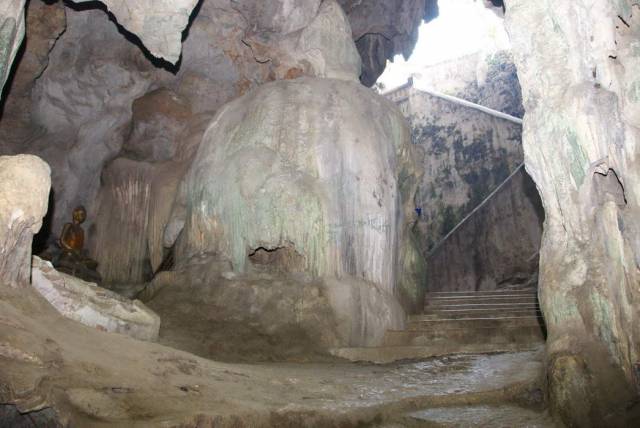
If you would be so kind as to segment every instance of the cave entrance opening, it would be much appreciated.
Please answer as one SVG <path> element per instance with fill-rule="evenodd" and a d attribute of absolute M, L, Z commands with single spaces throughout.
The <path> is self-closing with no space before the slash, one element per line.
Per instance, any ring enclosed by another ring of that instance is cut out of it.
<path fill-rule="evenodd" d="M 537 297 L 538 263 L 544 212 L 536 186 L 525 170 L 522 142 L 522 120 L 524 113 L 520 86 L 507 32 L 504 26 L 504 7 L 501 1 L 439 0 L 439 17 L 421 25 L 416 45 L 410 58 L 395 57 L 375 84 L 373 89 L 397 104 L 410 125 L 413 144 L 419 146 L 423 154 L 424 174 L 418 188 L 413 231 L 426 261 L 425 307 L 420 315 L 437 319 L 454 327 L 474 325 L 485 329 L 469 336 L 478 338 L 491 328 L 488 340 L 509 342 L 527 346 L 545 341 L 546 332 Z"/>

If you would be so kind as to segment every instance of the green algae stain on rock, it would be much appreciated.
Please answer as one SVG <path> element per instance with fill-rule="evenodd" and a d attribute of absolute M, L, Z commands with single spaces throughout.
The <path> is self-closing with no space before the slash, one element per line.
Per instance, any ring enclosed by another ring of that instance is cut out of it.
<path fill-rule="evenodd" d="M 612 357 L 613 357 L 617 364 L 621 364 L 617 354 L 616 344 L 618 340 L 612 328 L 616 318 L 614 312 L 611 301 L 597 291 L 593 291 L 589 296 L 594 318 L 594 325 L 597 330 L 596 333 L 606 344 Z"/>
<path fill-rule="evenodd" d="M 640 80 L 637 80 L 631 84 L 627 92 L 627 96 L 628 100 L 634 103 L 636 103 L 640 102 Z"/>
<path fill-rule="evenodd" d="M 17 26 L 16 20 L 10 16 L 9 18 L 5 19 L 0 28 L 0 82 L 2 82 L 1 89 L 8 75 L 8 70 L 10 69 L 11 61 L 11 54 L 12 48 L 15 42 Z"/>
<path fill-rule="evenodd" d="M 587 157 L 579 143 L 578 138 L 575 132 L 571 130 L 566 132 L 566 137 L 570 150 L 569 154 L 570 162 L 570 172 L 577 186 L 580 187 L 584 181 L 586 176 L 585 169 L 588 164 L 588 160 Z"/>

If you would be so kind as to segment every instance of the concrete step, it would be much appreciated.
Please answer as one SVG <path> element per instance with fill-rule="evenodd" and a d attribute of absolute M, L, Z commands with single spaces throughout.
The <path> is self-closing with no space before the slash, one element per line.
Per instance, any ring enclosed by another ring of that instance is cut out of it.
<path fill-rule="evenodd" d="M 447 305 L 470 304 L 511 304 L 528 303 L 537 304 L 537 297 L 532 295 L 530 296 L 501 296 L 479 297 L 446 297 L 425 299 L 425 307 Z"/>
<path fill-rule="evenodd" d="M 533 295 L 537 295 L 537 290 L 533 289 L 534 290 L 530 290 L 504 291 L 506 290 L 500 291 L 454 291 L 432 292 L 426 292 L 425 295 L 435 297 L 449 297 L 472 296 L 512 296 Z"/>
<path fill-rule="evenodd" d="M 407 330 L 424 330 L 435 329 L 458 328 L 465 328 L 469 329 L 480 328 L 504 328 L 526 326 L 540 326 L 543 322 L 541 318 L 536 316 L 519 316 L 514 317 L 494 317 L 457 318 L 423 319 L 418 319 L 410 320 L 407 325 Z"/>
<path fill-rule="evenodd" d="M 535 343 L 544 342 L 544 335 L 540 324 L 531 324 L 529 325 L 515 325 L 511 326 L 503 325 L 469 328 L 454 328 L 450 325 L 424 330 L 408 330 L 396 331 L 390 330 L 385 333 L 384 346 L 429 346 L 439 343 L 450 345 L 456 344 L 460 347 L 476 344 Z"/>
<path fill-rule="evenodd" d="M 445 343 L 439 343 L 434 345 L 424 346 L 398 346 L 364 347 L 334 348 L 329 351 L 332 355 L 352 361 L 360 361 L 384 364 L 402 360 L 417 360 L 440 356 L 456 354 L 472 354 L 527 351 L 540 349 L 540 343 L 501 343 L 497 344 L 491 343 L 475 343 L 462 346 L 456 343 L 449 344 Z"/>
<path fill-rule="evenodd" d="M 534 309 L 520 309 L 497 311 L 490 310 L 482 311 L 449 311 L 438 313 L 430 313 L 418 315 L 409 316 L 409 322 L 413 322 L 438 320 L 442 320 L 478 318 L 491 318 L 491 319 L 511 317 L 542 317 L 542 312 L 536 308 Z"/>
<path fill-rule="evenodd" d="M 424 311 L 423 315 L 436 315 L 440 317 L 452 317 L 453 315 L 474 316 L 472 317 L 483 316 L 491 314 L 494 316 L 503 316 L 508 313 L 521 312 L 525 312 L 534 313 L 540 310 L 537 306 L 522 306 L 517 308 L 511 307 L 475 307 L 453 308 L 430 308 Z"/>
<path fill-rule="evenodd" d="M 485 308 L 500 309 L 512 308 L 533 307 L 537 307 L 537 302 L 533 299 L 532 301 L 517 303 L 483 302 L 478 302 L 470 301 L 463 303 L 455 303 L 453 304 L 446 302 L 434 305 L 429 305 L 425 306 L 425 310 L 457 309 L 481 309 Z"/>

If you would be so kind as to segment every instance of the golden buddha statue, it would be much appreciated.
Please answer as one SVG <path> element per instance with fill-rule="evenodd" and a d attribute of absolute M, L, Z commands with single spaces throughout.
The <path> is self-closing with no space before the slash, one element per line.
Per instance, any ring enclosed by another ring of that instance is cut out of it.
<path fill-rule="evenodd" d="M 87 214 L 84 206 L 78 206 L 73 210 L 71 223 L 66 223 L 63 228 L 57 243 L 60 248 L 61 252 L 58 257 L 53 258 L 53 265 L 61 271 L 81 278 L 93 282 L 100 283 L 100 275 L 95 271 L 98 265 L 96 261 L 88 257 L 84 248 L 84 231 L 81 225 L 86 220 Z"/>
<path fill-rule="evenodd" d="M 81 255 L 84 245 L 84 231 L 81 225 L 86 219 L 86 211 L 83 206 L 79 206 L 74 209 L 72 216 L 72 223 L 66 223 L 63 228 L 58 242 L 61 248 L 64 252 L 71 253 L 74 255 Z"/>

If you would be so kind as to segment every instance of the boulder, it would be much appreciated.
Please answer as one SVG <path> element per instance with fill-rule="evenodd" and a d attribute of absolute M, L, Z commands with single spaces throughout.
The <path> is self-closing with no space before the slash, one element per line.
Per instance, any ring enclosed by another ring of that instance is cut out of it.
<path fill-rule="evenodd" d="M 28 284 L 30 276 L 31 244 L 33 235 L 38 232 L 42 224 L 42 220 L 47 210 L 48 197 L 50 186 L 50 170 L 48 165 L 39 158 L 29 155 L 0 156 L 0 286 L 10 285 L 14 287 Z"/>
<path fill-rule="evenodd" d="M 35 256 L 33 257 L 32 286 L 64 316 L 89 326 L 105 331 L 125 334 L 140 340 L 153 341 L 157 339 L 160 326 L 160 317 L 139 301 L 131 301 L 113 292 L 75 277 L 56 271 L 50 263 Z"/>

